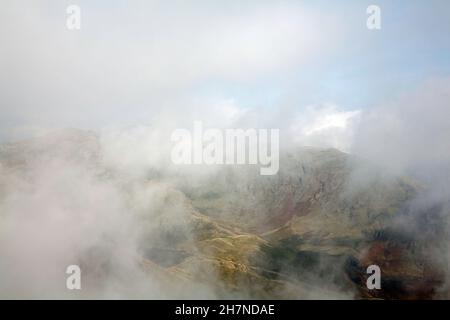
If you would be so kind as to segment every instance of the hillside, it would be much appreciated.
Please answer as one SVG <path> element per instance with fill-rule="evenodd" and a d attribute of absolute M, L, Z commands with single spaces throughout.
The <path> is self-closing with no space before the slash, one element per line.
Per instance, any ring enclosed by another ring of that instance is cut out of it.
<path fill-rule="evenodd" d="M 281 154 L 280 171 L 276 176 L 260 176 L 257 169 L 251 166 L 221 167 L 201 179 L 151 167 L 151 174 L 139 177 L 127 174 L 103 163 L 101 142 L 94 133 L 75 130 L 67 130 L 37 139 L 0 145 L 0 198 L 1 218 L 13 217 L 12 201 L 21 201 L 27 188 L 40 189 L 42 167 L 63 169 L 46 172 L 45 180 L 55 179 L 70 167 L 88 173 L 90 184 L 106 185 L 113 189 L 121 208 L 130 221 L 130 247 L 122 248 L 115 235 L 125 232 L 118 227 L 106 230 L 101 242 L 88 243 L 77 256 L 89 273 L 98 263 L 98 255 L 85 257 L 90 247 L 102 249 L 107 242 L 108 254 L 103 258 L 108 268 L 115 268 L 113 256 L 125 250 L 141 271 L 169 287 L 203 285 L 217 298 L 383 298 L 406 299 L 435 297 L 444 280 L 444 270 L 427 257 L 427 249 L 430 243 L 398 227 L 403 216 L 408 216 L 408 203 L 421 192 L 421 188 L 407 178 L 389 175 L 383 169 L 352 156 L 333 149 L 300 148 Z M 374 291 L 365 288 L 366 268 L 373 263 L 382 268 L 382 289 Z M 64 186 L 79 178 L 76 174 L 65 180 Z M 97 226 L 86 223 L 95 232 Z M 70 234 L 71 225 L 64 225 Z M 108 202 L 107 197 L 97 199 Z M 100 272 L 106 269 L 101 263 Z M 102 223 L 110 223 L 102 217 Z M 69 200 L 73 196 L 65 193 Z"/>

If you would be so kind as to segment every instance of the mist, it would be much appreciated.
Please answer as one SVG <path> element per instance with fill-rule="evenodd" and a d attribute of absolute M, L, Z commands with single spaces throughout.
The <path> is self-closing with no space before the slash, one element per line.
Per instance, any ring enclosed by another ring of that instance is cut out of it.
<path fill-rule="evenodd" d="M 450 81 L 447 60 L 440 55 L 448 49 L 448 18 L 442 16 L 449 4 L 435 0 L 438 9 L 428 9 L 423 26 L 412 24 L 422 10 L 413 4 L 397 26 L 394 11 L 385 17 L 387 32 L 369 33 L 365 28 L 365 4 L 352 2 L 344 8 L 293 1 L 232 3 L 138 1 L 96 5 L 78 0 L 82 13 L 82 29 L 73 33 L 65 28 L 67 0 L 58 4 L 44 1 L 5 1 L 0 12 L 0 277 L 0 298 L 62 299 L 198 299 L 243 298 L 346 299 L 361 297 L 342 272 L 348 261 L 307 256 L 324 276 L 300 272 L 284 261 L 273 259 L 285 243 L 279 234 L 286 229 L 302 232 L 304 239 L 294 246 L 316 251 L 319 241 L 336 256 L 349 253 L 327 238 L 331 233 L 345 240 L 362 218 L 333 218 L 334 205 L 367 206 L 377 214 L 396 208 L 391 227 L 417 240 L 427 253 L 426 258 L 444 274 L 435 297 L 448 298 L 450 169 Z M 273 176 L 258 176 L 258 166 L 176 165 L 171 161 L 171 133 L 178 128 L 191 130 L 195 121 L 201 121 L 205 129 L 278 129 L 280 133 L 280 172 Z M 66 289 L 66 267 L 75 264 L 82 268 L 82 291 Z M 222 264 L 249 276 L 246 280 L 219 271 Z M 274 267 L 281 283 L 261 280 L 261 274 L 273 272 Z M 427 53 L 415 60 L 402 62 L 412 52 Z M 362 228 L 365 233 L 378 231 L 378 222 Z M 318 220 L 302 216 L 302 210 L 318 215 Z M 255 261 L 267 269 L 247 268 Z M 382 1 L 382 7 L 388 10 L 395 7 Z M 310 231 L 324 239 L 308 238 Z M 366 241 L 357 231 L 357 243 Z M 367 199 L 360 196 L 363 191 L 372 196 Z M 424 41 L 423 32 L 432 35 Z"/>

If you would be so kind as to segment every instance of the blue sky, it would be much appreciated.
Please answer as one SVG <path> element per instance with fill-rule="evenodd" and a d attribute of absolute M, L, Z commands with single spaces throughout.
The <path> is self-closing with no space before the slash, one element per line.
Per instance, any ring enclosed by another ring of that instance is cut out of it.
<path fill-rule="evenodd" d="M 419 1 L 340 1 L 310 1 L 308 6 L 318 11 L 325 10 L 338 17 L 345 30 L 344 41 L 325 57 L 321 57 L 309 64 L 300 66 L 279 74 L 263 77 L 249 84 L 236 83 L 209 79 L 199 84 L 198 90 L 218 95 L 233 96 L 247 104 L 264 105 L 276 104 L 288 97 L 300 105 L 316 103 L 322 101 L 333 102 L 350 109 L 370 107 L 408 91 L 431 78 L 448 76 L 450 72 L 450 3 L 443 1 Z M 368 30 L 365 26 L 367 16 L 364 11 L 370 3 L 380 5 L 382 16 L 382 30 Z"/>

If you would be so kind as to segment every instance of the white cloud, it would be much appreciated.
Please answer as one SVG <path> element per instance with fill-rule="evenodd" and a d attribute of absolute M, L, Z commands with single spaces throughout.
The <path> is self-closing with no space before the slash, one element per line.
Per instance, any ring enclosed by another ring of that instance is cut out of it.
<path fill-rule="evenodd" d="M 439 176 L 448 171 L 450 162 L 450 109 L 449 105 L 450 97 L 450 78 L 435 78 L 425 82 L 415 89 L 378 107 L 368 110 L 362 114 L 361 121 L 356 129 L 354 145 L 352 151 L 362 155 L 374 162 L 397 171 L 416 175 L 425 173 L 429 175 L 434 171 Z"/>
<path fill-rule="evenodd" d="M 193 89 L 204 81 L 212 80 L 245 83 L 279 76 L 331 51 L 339 38 L 339 24 L 327 15 L 294 2 L 279 3 L 269 2 L 214 4 L 206 2 L 190 3 L 176 2 L 176 5 L 163 1 L 109 4 L 107 8 L 81 1 L 82 25 L 81 31 L 68 31 L 65 24 L 66 12 L 64 3 L 43 0 L 33 1 L 6 1 L 0 12 L 0 33 L 2 40 L 0 67 L 0 110 L 4 135 L 14 126 L 98 128 L 107 125 L 149 122 L 152 116 L 168 109 L 186 112 L 186 104 L 195 101 Z"/>
<path fill-rule="evenodd" d="M 333 104 L 323 104 L 325 105 L 310 106 L 297 113 L 294 119 L 290 124 L 289 133 L 293 138 L 294 143 L 302 145 L 306 145 L 330 148 L 336 148 L 343 151 L 348 151 L 352 144 L 355 124 L 359 121 L 361 110 L 346 111 Z"/>

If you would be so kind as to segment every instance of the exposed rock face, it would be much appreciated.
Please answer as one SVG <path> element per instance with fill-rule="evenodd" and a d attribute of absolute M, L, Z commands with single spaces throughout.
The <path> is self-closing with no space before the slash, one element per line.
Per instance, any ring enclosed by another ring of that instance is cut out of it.
<path fill-rule="evenodd" d="M 443 282 L 445 269 L 439 268 L 427 254 L 427 240 L 411 234 L 405 235 L 395 227 L 400 222 L 399 217 L 408 215 L 408 202 L 420 192 L 420 188 L 404 178 L 391 176 L 359 159 L 339 151 L 302 148 L 282 155 L 279 174 L 274 176 L 260 176 L 256 167 L 224 167 L 212 172 L 208 177 L 193 181 L 178 174 L 151 174 L 149 178 L 134 180 L 103 166 L 100 144 L 94 134 L 70 129 L 57 136 L 50 136 L 37 140 L 0 146 L 1 175 L 6 178 L 0 184 L 0 192 L 5 193 L 8 189 L 7 182 L 17 173 L 23 174 L 36 164 L 62 157 L 93 170 L 97 178 L 116 186 L 122 192 L 126 208 L 138 223 L 136 242 L 140 268 L 170 283 L 202 283 L 213 288 L 217 297 L 268 298 L 373 298 L 399 299 L 433 298 Z M 372 264 L 378 265 L 382 271 L 382 290 L 368 290 L 364 284 L 367 278 L 366 267 Z"/>

